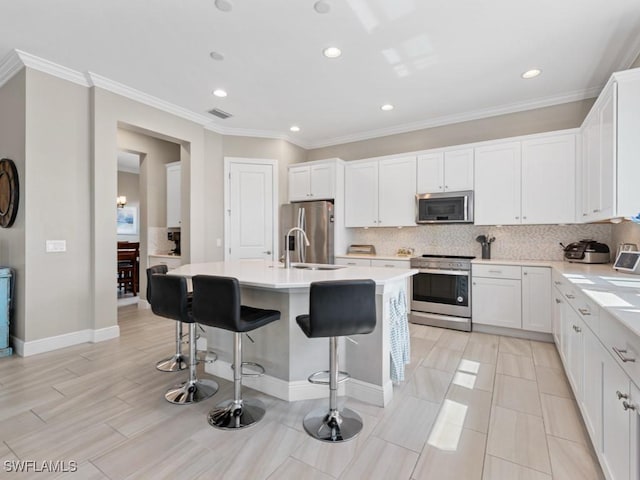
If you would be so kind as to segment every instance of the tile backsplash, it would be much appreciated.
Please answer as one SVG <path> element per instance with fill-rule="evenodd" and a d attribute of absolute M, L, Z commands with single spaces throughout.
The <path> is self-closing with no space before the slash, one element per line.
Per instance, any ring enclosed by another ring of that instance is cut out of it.
<path fill-rule="evenodd" d="M 168 229 L 165 227 L 148 227 L 148 254 L 165 254 L 174 249 L 175 245 L 173 241 L 169 241 L 167 238 Z"/>
<path fill-rule="evenodd" d="M 435 254 L 465 255 L 481 257 L 481 245 L 474 239 L 479 235 L 495 236 L 495 240 L 491 245 L 491 258 L 510 260 L 555 260 L 559 261 L 563 259 L 563 251 L 559 243 L 567 244 L 583 239 L 591 239 L 608 244 L 614 256 L 617 244 L 613 243 L 612 229 L 620 227 L 621 224 L 614 227 L 610 224 L 556 225 L 494 226 L 480 226 L 461 224 L 452 225 L 433 225 L 399 228 L 365 228 L 349 229 L 351 244 L 373 244 L 380 255 L 394 255 L 400 247 L 414 247 L 416 255 L 428 253 Z M 640 227 L 637 232 L 632 231 L 640 236 Z"/>

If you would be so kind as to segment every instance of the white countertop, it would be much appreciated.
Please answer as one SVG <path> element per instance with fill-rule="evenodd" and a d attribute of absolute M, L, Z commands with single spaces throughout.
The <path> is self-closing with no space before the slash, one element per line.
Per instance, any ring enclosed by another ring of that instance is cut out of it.
<path fill-rule="evenodd" d="M 559 261 L 551 261 L 505 260 L 495 259 L 489 260 L 475 259 L 471 263 L 480 264 L 536 266 L 551 267 L 564 276 L 567 281 L 580 290 L 603 309 L 617 319 L 635 334 L 640 336 L 640 275 L 624 273 L 614 270 L 611 264 L 584 264 Z"/>
<path fill-rule="evenodd" d="M 175 258 L 180 259 L 182 255 L 178 255 L 166 253 L 149 253 L 148 256 L 158 257 L 163 258 Z"/>
<path fill-rule="evenodd" d="M 333 280 L 372 279 L 379 285 L 406 278 L 419 272 L 414 269 L 405 269 L 401 268 L 387 269 L 370 267 L 348 266 L 333 270 L 326 270 L 284 269 L 282 264 L 275 262 L 256 259 L 258 260 L 241 260 L 193 264 L 189 264 L 173 269 L 168 273 L 185 276 L 189 278 L 199 274 L 236 277 L 242 286 L 248 286 L 273 289 L 308 288 L 311 282 Z"/>
<path fill-rule="evenodd" d="M 403 260 L 408 261 L 414 256 L 400 255 L 389 255 L 367 254 L 346 254 L 342 255 L 335 255 L 336 258 L 352 258 L 365 259 L 394 260 Z"/>

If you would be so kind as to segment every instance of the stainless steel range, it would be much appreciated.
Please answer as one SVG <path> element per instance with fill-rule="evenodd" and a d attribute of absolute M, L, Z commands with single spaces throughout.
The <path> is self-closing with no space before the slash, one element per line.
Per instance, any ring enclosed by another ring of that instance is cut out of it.
<path fill-rule="evenodd" d="M 424 255 L 420 257 L 411 258 L 411 268 L 416 268 L 420 272 L 413 277 L 410 322 L 414 323 L 443 327 L 466 331 L 471 331 L 471 260 L 476 257 L 465 256 Z"/>

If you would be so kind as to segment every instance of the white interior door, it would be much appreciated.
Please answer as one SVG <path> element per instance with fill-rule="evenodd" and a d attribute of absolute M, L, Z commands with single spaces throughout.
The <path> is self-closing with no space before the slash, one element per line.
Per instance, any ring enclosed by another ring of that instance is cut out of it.
<path fill-rule="evenodd" d="M 257 159 L 255 164 L 247 160 L 232 159 L 228 162 L 227 205 L 227 246 L 225 254 L 225 259 L 247 259 L 251 258 L 274 259 L 275 243 L 274 229 L 276 210 L 276 189 L 274 183 L 274 162 L 265 163 Z"/>

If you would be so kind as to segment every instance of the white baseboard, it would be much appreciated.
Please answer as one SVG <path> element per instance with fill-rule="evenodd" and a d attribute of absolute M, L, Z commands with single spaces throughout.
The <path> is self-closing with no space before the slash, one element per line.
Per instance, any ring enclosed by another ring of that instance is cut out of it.
<path fill-rule="evenodd" d="M 550 343 L 554 343 L 553 336 L 551 333 L 536 332 L 527 330 L 518 329 L 474 323 L 473 324 L 473 331 L 475 332 L 506 336 Z"/>
<path fill-rule="evenodd" d="M 289 382 L 266 374 L 260 377 L 243 377 L 243 385 L 289 402 L 303 400 L 329 398 L 328 386 L 324 385 L 312 384 L 305 380 Z M 205 365 L 205 372 L 218 377 L 233 381 L 233 373 L 230 362 L 220 360 L 216 360 L 214 363 Z M 345 395 L 345 384 L 340 384 L 338 390 L 338 395 Z"/>
<path fill-rule="evenodd" d="M 95 343 L 104 341 L 119 337 L 119 327 L 117 325 L 96 330 L 88 329 L 26 342 L 13 336 L 11 337 L 13 346 L 17 355 L 25 357 L 56 350 L 83 343 Z"/>
<path fill-rule="evenodd" d="M 355 379 L 350 379 L 346 384 L 346 394 L 350 397 L 354 398 L 363 402 L 372 404 L 377 406 L 384 407 L 390 402 L 393 396 L 393 385 L 391 381 L 386 382 L 384 386 L 380 386 L 372 384 Z"/>

